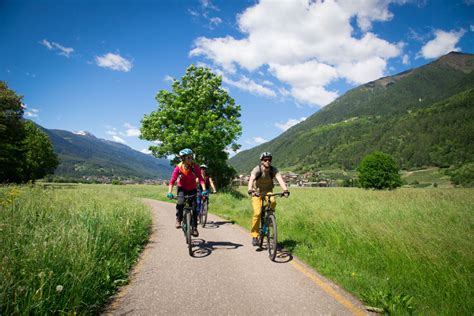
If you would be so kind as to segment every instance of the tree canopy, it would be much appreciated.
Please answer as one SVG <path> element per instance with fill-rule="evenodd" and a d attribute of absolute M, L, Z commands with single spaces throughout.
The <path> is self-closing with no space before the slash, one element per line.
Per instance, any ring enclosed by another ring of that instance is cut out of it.
<path fill-rule="evenodd" d="M 59 162 L 47 135 L 43 132 L 32 122 L 23 120 L 23 112 L 22 97 L 17 95 L 13 90 L 9 89 L 5 82 L 0 81 L 0 183 L 19 183 L 36 180 L 45 176 L 46 174 L 53 173 Z"/>
<path fill-rule="evenodd" d="M 395 160 L 389 155 L 379 151 L 376 151 L 363 158 L 359 166 L 358 171 L 359 182 L 362 187 L 382 190 L 385 189 L 393 189 L 401 186 L 402 182 L 399 172 L 399 167 Z"/>
<path fill-rule="evenodd" d="M 201 163 L 207 163 L 210 172 L 221 186 L 226 184 L 235 172 L 226 162 L 228 158 L 227 150 L 236 151 L 240 146 L 236 141 L 241 134 L 240 115 L 240 106 L 235 104 L 234 100 L 227 91 L 221 88 L 222 81 L 221 77 L 213 73 L 210 69 L 191 65 L 186 71 L 185 75 L 179 80 L 173 80 L 172 91 L 160 90 L 157 95 L 158 109 L 143 118 L 140 138 L 156 142 L 158 145 L 149 147 L 154 156 L 159 158 L 175 156 L 174 162 L 178 161 L 177 153 L 184 148 L 190 148 L 195 152 L 196 162 Z"/>

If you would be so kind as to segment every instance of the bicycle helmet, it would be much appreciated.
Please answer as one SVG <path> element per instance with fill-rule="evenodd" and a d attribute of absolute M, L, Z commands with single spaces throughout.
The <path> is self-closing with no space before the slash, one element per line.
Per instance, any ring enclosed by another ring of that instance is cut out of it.
<path fill-rule="evenodd" d="M 182 149 L 179 153 L 180 158 L 181 157 L 183 156 L 192 155 L 193 153 L 194 152 L 190 149 L 188 148 L 184 148 L 186 149 Z"/>
<path fill-rule="evenodd" d="M 260 156 L 260 160 L 263 160 L 265 158 L 270 158 L 270 159 L 272 158 L 272 154 L 269 152 L 263 152 Z"/>
<path fill-rule="evenodd" d="M 199 166 L 201 167 L 199 168 L 204 169 L 208 169 L 208 166 L 205 164 L 203 164 Z"/>

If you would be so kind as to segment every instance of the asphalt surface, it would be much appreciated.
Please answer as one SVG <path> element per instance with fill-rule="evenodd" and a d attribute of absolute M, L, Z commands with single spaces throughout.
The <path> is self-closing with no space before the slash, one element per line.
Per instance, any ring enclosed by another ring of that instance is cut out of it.
<path fill-rule="evenodd" d="M 151 238 L 132 273 L 130 283 L 122 288 L 114 298 L 104 314 L 121 315 L 158 315 L 162 314 L 183 315 L 226 315 L 230 314 L 247 315 L 362 315 L 367 314 L 362 304 L 295 258 L 283 249 L 278 254 L 276 263 L 269 260 L 267 251 L 258 251 L 252 246 L 249 233 L 239 226 L 210 214 L 208 220 L 209 224 L 204 228 L 199 226 L 199 237 L 193 239 L 193 256 L 189 255 L 182 229 L 174 228 L 175 218 L 175 204 L 146 199 L 145 203 L 151 207 L 154 223 Z"/>

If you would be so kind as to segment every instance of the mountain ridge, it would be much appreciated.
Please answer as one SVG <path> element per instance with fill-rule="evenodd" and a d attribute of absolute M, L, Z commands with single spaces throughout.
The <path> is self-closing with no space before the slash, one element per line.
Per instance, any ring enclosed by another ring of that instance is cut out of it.
<path fill-rule="evenodd" d="M 158 159 L 152 156 L 139 152 L 124 144 L 119 143 L 99 138 L 88 132 L 83 131 L 73 132 L 57 129 L 49 129 L 39 126 L 49 137 L 52 143 L 54 150 L 60 159 L 60 163 L 54 174 L 54 177 L 62 177 L 70 179 L 82 180 L 87 179 L 110 179 L 114 178 L 123 179 L 143 180 L 148 179 L 161 180 L 169 178 L 172 168 L 169 161 L 165 159 Z"/>
<path fill-rule="evenodd" d="M 290 128 L 271 141 L 239 153 L 228 161 L 240 172 L 248 172 L 258 161 L 258 156 L 261 151 L 269 151 L 274 153 L 279 166 L 294 171 L 305 171 L 304 163 L 309 165 L 311 170 L 324 166 L 338 165 L 344 168 L 354 169 L 363 156 L 373 150 L 384 150 L 396 157 L 404 169 L 434 164 L 433 160 L 418 161 L 414 162 L 406 153 L 402 153 L 404 147 L 379 143 L 373 139 L 388 139 L 388 129 L 382 124 L 395 124 L 392 128 L 401 128 L 404 119 L 410 121 L 416 127 L 406 127 L 414 133 L 426 134 L 426 131 L 417 130 L 416 123 L 412 121 L 409 115 L 423 109 L 428 109 L 438 103 L 460 94 L 459 98 L 464 98 L 467 104 L 474 103 L 472 93 L 462 93 L 474 88 L 474 54 L 452 52 L 426 65 L 391 76 L 386 76 L 351 89 L 328 105 L 310 116 L 304 121 Z M 435 140 L 430 139 L 430 147 L 427 151 L 432 152 L 436 146 L 447 146 L 445 143 L 450 141 L 442 138 Z M 408 146 L 409 138 L 421 142 L 415 135 L 403 135 L 403 139 L 398 141 L 402 144 Z M 461 142 L 465 142 L 466 135 L 454 139 L 460 143 L 455 145 L 458 151 Z M 464 114 L 471 118 L 472 106 L 468 106 Z M 429 120 L 438 121 L 444 124 L 452 124 L 431 116 Z M 355 156 L 349 163 L 344 155 Z M 456 114 L 454 113 L 443 113 L 448 116 Z M 474 124 L 470 121 L 463 124 Z"/>

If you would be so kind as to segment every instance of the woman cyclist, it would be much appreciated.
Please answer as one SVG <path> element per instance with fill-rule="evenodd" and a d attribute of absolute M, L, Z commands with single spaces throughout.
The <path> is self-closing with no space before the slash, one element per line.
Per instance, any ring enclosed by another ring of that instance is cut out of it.
<path fill-rule="evenodd" d="M 193 161 L 193 151 L 187 148 L 180 151 L 179 154 L 181 161 L 175 168 L 172 174 L 169 185 L 167 197 L 171 199 L 174 197 L 172 192 L 175 183 L 177 182 L 177 193 L 176 216 L 176 228 L 181 228 L 181 222 L 183 218 L 183 212 L 185 201 L 184 196 L 189 195 L 196 195 L 197 193 L 196 178 L 198 180 L 203 190 L 202 195 L 206 197 L 208 196 L 208 192 L 206 188 L 206 184 L 201 174 L 201 170 L 198 164 Z M 197 229 L 197 220 L 198 212 L 197 214 L 195 199 L 193 199 L 193 223 L 192 234 L 195 238 L 199 236 Z"/>
<path fill-rule="evenodd" d="M 201 175 L 205 182 L 206 186 L 206 188 L 212 188 L 212 193 L 216 193 L 216 189 L 214 183 L 212 179 L 207 173 L 208 167 L 205 163 L 200 166 L 201 171 Z M 202 201 L 202 195 L 203 189 L 202 187 L 199 183 L 198 185 L 197 206 L 198 214 L 200 213 Z"/>

